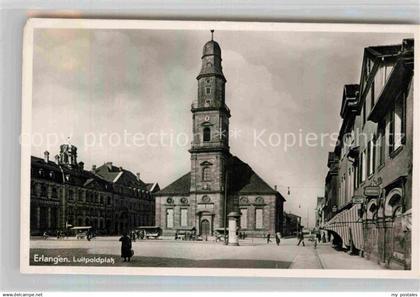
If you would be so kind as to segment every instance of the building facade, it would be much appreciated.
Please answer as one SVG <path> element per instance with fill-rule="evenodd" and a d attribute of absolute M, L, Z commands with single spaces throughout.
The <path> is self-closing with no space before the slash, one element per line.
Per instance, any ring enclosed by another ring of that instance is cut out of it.
<path fill-rule="evenodd" d="M 221 49 L 217 42 L 211 40 L 205 44 L 203 50 L 201 71 L 197 77 L 198 85 L 198 92 L 197 99 L 191 106 L 193 125 L 193 139 L 190 151 L 191 157 L 191 171 L 180 178 L 156 194 L 156 224 L 162 227 L 164 235 L 173 236 L 179 229 L 190 228 L 195 228 L 200 236 L 213 236 L 216 230 L 225 227 L 227 214 L 233 211 L 241 212 L 239 224 L 242 232 L 250 236 L 263 236 L 268 233 L 272 234 L 281 230 L 284 199 L 279 192 L 271 187 L 256 174 L 250 166 L 231 154 L 229 146 L 229 125 L 230 111 L 225 102 L 225 87 L 226 81 L 222 69 Z"/>
<path fill-rule="evenodd" d="M 282 236 L 297 236 L 298 231 L 302 230 L 303 227 L 301 223 L 301 217 L 292 213 L 284 212 L 283 221 L 283 229 Z"/>
<path fill-rule="evenodd" d="M 315 211 L 315 226 L 317 229 L 324 224 L 325 220 L 324 214 L 325 214 L 324 210 L 325 204 L 325 197 L 317 197 L 317 203 Z"/>
<path fill-rule="evenodd" d="M 341 113 L 343 121 L 335 152 L 338 159 L 338 177 L 336 186 L 338 190 L 336 212 L 324 214 L 331 218 L 324 226 L 340 240 L 343 246 L 385 266 L 397 269 L 409 269 L 411 265 L 411 231 L 412 179 L 413 113 L 414 40 L 406 39 L 398 45 L 367 47 L 364 52 L 361 77 L 359 85 L 345 85 Z M 333 185 L 326 183 L 326 188 Z"/>
<path fill-rule="evenodd" d="M 106 235 L 113 234 L 119 234 L 139 225 L 154 225 L 154 200 L 152 196 L 153 191 L 159 190 L 157 183 L 152 187 L 144 183 L 132 173 L 121 168 L 117 168 L 108 163 L 98 168 L 94 167 L 89 171 L 85 170 L 83 162 L 77 162 L 77 148 L 70 144 L 62 144 L 59 153 L 52 162 L 49 157 L 49 152 L 44 152 L 44 159 L 31 156 L 31 185 L 30 228 L 32 235 L 38 235 L 47 232 L 54 235 L 58 230 L 65 230 L 71 226 L 91 226 L 100 234 Z"/>

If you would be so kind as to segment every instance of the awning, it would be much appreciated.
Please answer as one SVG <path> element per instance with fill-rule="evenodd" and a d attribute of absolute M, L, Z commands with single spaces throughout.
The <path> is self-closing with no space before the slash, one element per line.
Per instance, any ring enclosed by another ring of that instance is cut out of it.
<path fill-rule="evenodd" d="M 359 250 L 363 250 L 364 246 L 363 235 L 363 226 L 361 221 L 359 221 L 359 209 L 361 208 L 361 204 L 354 204 L 350 209 L 344 210 L 336 215 L 324 225 L 324 229 L 332 231 L 338 234 L 342 238 L 343 242 L 346 246 L 350 246 L 350 241 L 353 241 L 353 245 Z"/>

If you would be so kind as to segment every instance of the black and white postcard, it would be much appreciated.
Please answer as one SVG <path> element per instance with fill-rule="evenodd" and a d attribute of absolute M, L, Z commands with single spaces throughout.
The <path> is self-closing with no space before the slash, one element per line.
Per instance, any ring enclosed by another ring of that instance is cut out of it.
<path fill-rule="evenodd" d="M 29 19 L 24 34 L 21 208 L 21 271 L 28 273 L 54 273 L 227 276 L 419 278 L 419 127 L 418 82 L 415 78 L 418 26 L 379 25 L 259 23 L 65 19 Z"/>

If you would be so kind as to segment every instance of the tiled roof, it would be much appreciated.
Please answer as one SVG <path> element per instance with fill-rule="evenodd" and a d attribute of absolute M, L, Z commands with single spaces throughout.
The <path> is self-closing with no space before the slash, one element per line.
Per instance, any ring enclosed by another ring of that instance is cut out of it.
<path fill-rule="evenodd" d="M 188 173 L 184 175 L 170 184 L 166 187 L 161 190 L 156 194 L 160 195 L 188 195 L 190 191 L 191 179 L 191 174 L 189 171 Z"/>
<path fill-rule="evenodd" d="M 119 167 L 114 166 L 110 163 L 106 163 L 96 169 L 95 173 L 103 178 L 109 182 L 110 182 L 130 187 L 138 187 L 146 189 L 146 184 L 142 181 L 138 179 L 136 175 L 129 171 Z"/>
<path fill-rule="evenodd" d="M 249 194 L 275 194 L 279 193 L 272 188 L 257 174 L 253 170 L 249 165 L 245 163 L 236 156 L 232 156 L 229 161 L 228 169 L 230 173 L 228 177 L 228 183 L 229 181 L 228 189 L 230 193 Z"/>

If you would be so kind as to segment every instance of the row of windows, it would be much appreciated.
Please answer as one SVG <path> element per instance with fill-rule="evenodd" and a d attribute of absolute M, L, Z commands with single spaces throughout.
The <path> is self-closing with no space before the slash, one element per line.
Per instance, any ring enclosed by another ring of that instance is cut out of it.
<path fill-rule="evenodd" d="M 255 229 L 263 229 L 264 225 L 264 212 L 262 208 L 256 208 L 255 211 Z M 174 209 L 169 207 L 166 211 L 166 228 L 170 229 L 174 227 Z M 180 227 L 188 227 L 188 208 L 181 208 L 180 213 Z M 240 226 L 243 230 L 248 228 L 248 209 L 241 209 Z"/>
<path fill-rule="evenodd" d="M 263 229 L 264 225 L 263 223 L 264 221 L 264 212 L 262 208 L 256 208 L 255 211 L 255 229 Z M 241 229 L 247 229 L 249 228 L 248 223 L 248 209 L 244 209 L 246 208 L 239 210 L 241 211 L 240 224 Z"/>
<path fill-rule="evenodd" d="M 105 217 L 106 213 L 104 210 L 97 210 L 93 208 L 84 209 L 78 208 L 68 207 L 67 210 L 68 215 L 72 216 L 73 215 L 77 215 L 82 214 L 91 216 L 104 217 Z"/>
<path fill-rule="evenodd" d="M 81 190 L 75 190 L 69 189 L 67 195 L 69 201 L 75 201 L 83 203 L 87 203 L 110 206 L 112 205 L 112 197 L 103 195 L 96 192 L 85 191 Z M 35 195 L 39 197 L 57 199 L 59 198 L 59 188 L 57 187 L 39 183 L 31 183 L 31 192 Z M 117 200 L 117 204 L 122 207 L 128 207 L 135 210 L 145 211 L 149 211 L 153 209 L 153 202 L 151 199 L 150 203 L 138 203 L 141 201 L 132 202 L 122 199 Z M 49 196 L 48 192 L 49 188 L 51 190 L 51 194 Z"/>
<path fill-rule="evenodd" d="M 131 187 L 127 187 L 115 186 L 114 188 L 115 192 L 123 194 L 128 195 L 142 199 L 150 199 L 151 197 L 150 192 L 146 190 L 138 189 L 140 188 Z"/>
<path fill-rule="evenodd" d="M 406 120 L 406 98 L 403 93 L 395 102 L 382 122 L 379 123 L 377 132 L 368 142 L 366 147 L 355 160 L 353 165 L 340 179 L 339 204 L 342 205 L 352 197 L 355 189 L 359 188 L 362 183 L 384 165 L 388 155 L 391 158 L 404 144 Z"/>
<path fill-rule="evenodd" d="M 170 208 L 166 209 L 166 228 L 170 229 L 173 228 L 174 228 L 174 209 Z M 187 227 L 188 225 L 188 209 L 186 208 L 182 208 L 180 212 L 180 227 Z"/>

